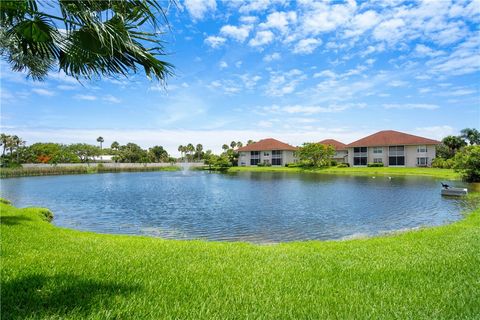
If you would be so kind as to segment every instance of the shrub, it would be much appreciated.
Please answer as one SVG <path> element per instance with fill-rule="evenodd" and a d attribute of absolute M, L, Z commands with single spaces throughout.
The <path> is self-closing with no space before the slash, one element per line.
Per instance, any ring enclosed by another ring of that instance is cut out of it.
<path fill-rule="evenodd" d="M 384 164 L 382 163 L 369 163 L 368 162 L 367 167 L 384 167 Z"/>
<path fill-rule="evenodd" d="M 331 166 L 337 166 L 338 162 L 335 160 L 331 160 L 330 165 Z"/>
<path fill-rule="evenodd" d="M 39 211 L 41 214 L 42 215 L 42 219 L 48 222 L 51 222 L 53 220 L 54 216 L 53 214 L 49 209 L 41 208 Z"/>
<path fill-rule="evenodd" d="M 302 164 L 300 163 L 289 163 L 284 165 L 286 166 L 284 167 L 294 168 L 298 167 L 302 167 Z"/>
<path fill-rule="evenodd" d="M 257 166 L 260 167 L 270 167 L 271 165 L 271 163 L 263 162 L 265 163 L 258 163 Z"/>
<path fill-rule="evenodd" d="M 341 163 L 337 165 L 338 168 L 342 168 L 349 167 L 349 164 L 347 163 Z"/>
<path fill-rule="evenodd" d="M 11 205 L 11 202 L 9 200 L 2 198 L 0 198 L 0 203 L 8 205 Z"/>
<path fill-rule="evenodd" d="M 432 160 L 432 167 L 437 168 L 439 168 L 450 169 L 454 167 L 454 158 L 450 159 L 436 158 Z"/>
<path fill-rule="evenodd" d="M 462 175 L 463 179 L 469 182 L 480 182 L 480 145 L 474 145 L 472 146 L 464 147 L 461 151 L 457 152 L 457 153 L 453 159 L 454 163 L 454 169 Z"/>

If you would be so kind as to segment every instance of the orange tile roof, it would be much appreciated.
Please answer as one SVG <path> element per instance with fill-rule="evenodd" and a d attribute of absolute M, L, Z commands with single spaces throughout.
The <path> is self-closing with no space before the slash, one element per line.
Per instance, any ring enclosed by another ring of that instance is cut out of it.
<path fill-rule="evenodd" d="M 436 145 L 441 143 L 439 141 L 422 137 L 404 133 L 392 130 L 385 130 L 373 134 L 348 144 L 347 147 L 358 147 L 381 146 L 404 145 Z"/>
<path fill-rule="evenodd" d="M 237 149 L 237 151 L 250 151 L 281 150 L 288 150 L 295 151 L 298 149 L 295 147 L 290 145 L 272 138 L 267 138 L 269 139 L 264 139 L 254 143 Z"/>
<path fill-rule="evenodd" d="M 325 145 L 330 145 L 334 147 L 336 151 L 345 150 L 347 145 L 343 143 L 333 139 L 326 139 L 319 142 L 317 143 Z"/>

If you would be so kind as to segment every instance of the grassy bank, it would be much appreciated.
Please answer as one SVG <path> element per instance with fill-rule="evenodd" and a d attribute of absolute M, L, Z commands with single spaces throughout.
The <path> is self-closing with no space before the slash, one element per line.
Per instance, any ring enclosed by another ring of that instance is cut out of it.
<path fill-rule="evenodd" d="M 178 241 L 129 236 L 104 235 L 58 228 L 49 223 L 48 211 L 36 208 L 20 209 L 0 203 L 1 221 L 1 315 L 3 319 L 45 318 L 54 319 L 307 319 L 477 319 L 480 314 L 480 210 L 478 209 L 463 220 L 450 225 L 405 233 L 393 236 L 346 241 L 292 243 L 264 246 L 241 243 L 225 243 L 198 241 Z"/>
<path fill-rule="evenodd" d="M 63 175 L 72 174 L 87 174 L 96 173 L 119 172 L 128 172 L 151 171 L 173 171 L 180 170 L 180 168 L 176 166 L 160 167 L 146 167 L 139 163 L 139 167 L 128 167 L 118 168 L 106 167 L 101 165 L 83 166 L 75 166 L 69 167 L 55 166 L 44 168 L 0 168 L 0 178 L 7 178 L 29 176 Z"/>
<path fill-rule="evenodd" d="M 392 167 L 352 167 L 342 168 L 334 167 L 314 169 L 306 169 L 299 167 L 295 167 L 291 168 L 287 167 L 232 167 L 227 170 L 230 172 L 309 172 L 329 174 L 363 175 L 384 175 L 407 176 L 427 176 L 445 179 L 460 179 L 460 175 L 452 169 L 424 168 L 414 168 Z"/>

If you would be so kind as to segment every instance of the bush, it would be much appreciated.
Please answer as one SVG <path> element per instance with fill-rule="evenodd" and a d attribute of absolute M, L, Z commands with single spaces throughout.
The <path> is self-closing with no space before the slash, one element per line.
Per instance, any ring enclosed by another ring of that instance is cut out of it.
<path fill-rule="evenodd" d="M 469 182 L 480 182 L 480 145 L 474 145 L 472 146 L 465 147 L 457 153 L 453 159 L 454 163 L 454 169 L 462 175 L 463 179 Z"/>
<path fill-rule="evenodd" d="M 287 163 L 289 164 L 285 164 L 285 167 L 293 168 L 302 167 L 302 164 L 300 163 Z"/>
<path fill-rule="evenodd" d="M 454 158 L 450 159 L 436 158 L 432 160 L 432 167 L 437 168 L 450 169 L 454 167 Z"/>
<path fill-rule="evenodd" d="M 337 166 L 338 162 L 335 160 L 331 160 L 330 165 L 331 166 Z"/>
<path fill-rule="evenodd" d="M 272 165 L 269 163 L 263 162 L 265 163 L 258 163 L 257 166 L 260 167 L 269 167 Z"/>
<path fill-rule="evenodd" d="M 384 167 L 384 164 L 382 163 L 369 163 L 368 162 L 367 167 Z"/>
<path fill-rule="evenodd" d="M 337 165 L 338 168 L 342 168 L 349 167 L 349 164 L 347 163 L 341 163 Z"/>

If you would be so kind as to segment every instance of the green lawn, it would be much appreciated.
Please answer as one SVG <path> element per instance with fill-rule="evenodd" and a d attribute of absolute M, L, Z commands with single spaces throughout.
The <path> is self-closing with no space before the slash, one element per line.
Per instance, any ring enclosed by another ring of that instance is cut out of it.
<path fill-rule="evenodd" d="M 480 319 L 480 208 L 455 224 L 383 237 L 358 240 L 322 242 L 318 241 L 267 245 L 197 241 L 176 241 L 142 237 L 105 235 L 59 228 L 46 221 L 45 209 L 20 209 L 0 203 L 1 218 L 1 319 L 272 319 Z"/>
<path fill-rule="evenodd" d="M 258 167 L 254 166 L 252 167 L 233 167 L 229 168 L 228 172 L 242 172 L 246 171 L 263 172 L 309 172 L 329 174 L 365 175 L 400 175 L 404 176 L 408 175 L 417 176 L 428 176 L 446 179 L 460 179 L 459 174 L 452 169 L 424 168 L 414 168 L 392 167 L 354 167 L 340 168 L 334 167 L 315 169 L 305 169 L 298 167 L 288 168 L 290 167 Z"/>

